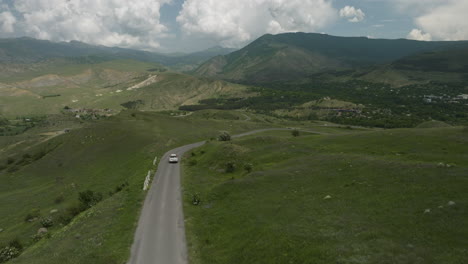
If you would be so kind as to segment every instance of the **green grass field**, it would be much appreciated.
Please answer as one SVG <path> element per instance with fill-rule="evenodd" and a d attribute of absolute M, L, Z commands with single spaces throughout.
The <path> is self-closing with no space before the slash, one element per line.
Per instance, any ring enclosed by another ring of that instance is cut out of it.
<path fill-rule="evenodd" d="M 289 131 L 269 132 L 227 142 L 211 142 L 195 151 L 184 160 L 184 204 L 191 264 L 212 263 L 318 263 L 448 263 L 459 264 L 468 262 L 468 210 L 468 129 L 458 127 L 441 128 L 408 129 L 364 131 L 335 128 L 332 134 L 315 135 L 302 133 L 299 137 L 293 137 Z M 191 203 L 195 194 L 202 202 L 196 206 Z M 321 127 L 323 133 L 330 128 Z"/>
<path fill-rule="evenodd" d="M 172 148 L 186 144 L 215 137 L 222 131 L 229 130 L 232 134 L 272 125 L 262 122 L 251 122 L 216 119 L 204 119 L 194 116 L 177 118 L 164 114 L 125 111 L 117 116 L 104 120 L 86 122 L 78 125 L 69 132 L 35 145 L 32 140 L 34 130 L 28 131 L 21 140 L 32 139 L 23 143 L 12 137 L 5 138 L 2 147 L 1 165 L 6 164 L 9 156 L 15 161 L 0 173 L 0 226 L 3 230 L 0 234 L 0 246 L 6 246 L 11 240 L 18 239 L 26 248 L 22 255 L 10 262 L 15 263 L 124 263 L 128 257 L 139 212 L 145 194 L 142 190 L 144 180 L 148 171 L 156 169 L 152 164 L 154 158 L 161 155 Z M 78 193 L 87 190 L 103 193 L 104 200 L 94 207 L 80 214 L 67 225 L 60 225 L 61 216 L 67 214 L 67 210 L 78 203 Z M 51 217 L 55 223 L 49 230 L 50 237 L 46 237 L 35 244 L 32 238 L 41 226 L 40 218 Z M 39 209 L 40 213 L 39 219 L 29 222 L 24 218 L 35 209 Z M 130 185 L 119 192 L 109 195 L 119 186 L 125 183 Z M 25 153 L 31 156 L 31 163 L 24 165 L 21 161 L 25 159 Z M 47 153 L 36 161 L 35 156 L 42 151 Z M 18 171 L 8 172 L 9 167 L 17 166 Z M 38 136 L 35 143 L 44 139 Z M 51 213 L 56 208 L 58 213 Z M 16 145 L 10 149 L 12 143 Z M 38 132 L 44 132 L 38 128 Z"/>

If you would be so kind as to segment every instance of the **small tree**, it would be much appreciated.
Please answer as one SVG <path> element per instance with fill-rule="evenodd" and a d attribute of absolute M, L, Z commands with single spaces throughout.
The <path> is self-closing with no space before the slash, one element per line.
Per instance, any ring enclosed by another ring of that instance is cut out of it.
<path fill-rule="evenodd" d="M 228 173 L 233 173 L 235 171 L 235 167 L 236 167 L 234 163 L 235 162 L 230 162 L 226 163 L 226 165 L 225 172 Z"/>
<path fill-rule="evenodd" d="M 90 208 L 95 205 L 101 201 L 103 197 L 101 193 L 90 191 L 92 190 L 85 190 L 87 191 L 81 192 L 79 194 L 79 200 L 82 206 L 87 209 Z"/>
<path fill-rule="evenodd" d="M 297 137 L 300 135 L 299 131 L 296 129 L 295 129 L 291 132 L 292 136 Z"/>
<path fill-rule="evenodd" d="M 248 172 L 249 173 L 252 171 L 253 167 L 254 166 L 250 163 L 246 163 L 245 165 L 244 163 L 244 170 Z"/>
<path fill-rule="evenodd" d="M 230 141 L 231 139 L 231 137 L 229 133 L 227 132 L 223 132 L 218 136 L 218 140 L 221 141 Z"/>

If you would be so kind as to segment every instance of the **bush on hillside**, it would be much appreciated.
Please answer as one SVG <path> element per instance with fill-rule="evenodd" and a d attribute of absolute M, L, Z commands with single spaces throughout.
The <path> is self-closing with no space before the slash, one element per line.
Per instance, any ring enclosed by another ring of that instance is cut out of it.
<path fill-rule="evenodd" d="M 197 194 L 193 194 L 192 197 L 192 204 L 195 205 L 199 205 L 201 201 L 199 195 Z"/>
<path fill-rule="evenodd" d="M 299 131 L 296 129 L 295 129 L 291 132 L 292 136 L 297 137 L 300 135 Z"/>
<path fill-rule="evenodd" d="M 21 251 L 23 248 L 23 246 L 21 242 L 17 239 L 14 239 L 9 242 L 9 246 L 12 247 L 16 248 Z"/>
<path fill-rule="evenodd" d="M 103 195 L 101 193 L 92 191 L 91 190 L 87 190 L 83 192 L 80 192 L 79 195 L 79 200 L 81 205 L 86 209 L 90 208 L 98 203 L 103 199 Z"/>
<path fill-rule="evenodd" d="M 46 228 L 52 227 L 54 223 L 53 222 L 52 218 L 48 217 L 44 217 L 46 218 L 42 218 L 41 221 L 41 225 Z"/>
<path fill-rule="evenodd" d="M 20 255 L 20 250 L 17 248 L 9 246 L 7 246 L 5 247 L 0 249 L 0 263 L 3 263 L 15 258 Z"/>
<path fill-rule="evenodd" d="M 8 246 L 1 248 L 0 249 L 0 263 L 3 263 L 8 261 L 19 256 L 23 248 L 23 246 L 18 239 L 13 239 L 15 240 L 10 241 Z"/>
<path fill-rule="evenodd" d="M 40 216 L 40 209 L 36 208 L 34 209 L 33 209 L 26 215 L 24 220 L 26 221 L 30 221 Z"/>
<path fill-rule="evenodd" d="M 121 106 L 125 107 L 126 108 L 131 110 L 135 110 L 139 108 L 140 105 L 144 105 L 144 101 L 140 100 L 136 100 L 134 101 L 129 101 L 121 104 Z"/>
<path fill-rule="evenodd" d="M 130 183 L 126 182 L 124 183 L 123 183 L 119 185 L 116 186 L 114 190 L 114 192 L 109 192 L 112 193 L 112 195 L 121 191 L 126 187 L 130 185 L 128 184 Z"/>
<path fill-rule="evenodd" d="M 231 139 L 231 137 L 229 133 L 227 132 L 223 132 L 218 136 L 218 140 L 221 141 L 230 141 Z"/>
<path fill-rule="evenodd" d="M 232 173 L 234 172 L 236 167 L 234 162 L 228 162 L 227 164 L 226 162 L 225 172 L 228 173 Z"/>
<path fill-rule="evenodd" d="M 253 165 L 251 163 L 247 163 L 245 164 L 244 165 L 244 170 L 248 172 L 246 173 L 250 173 L 253 169 Z"/>

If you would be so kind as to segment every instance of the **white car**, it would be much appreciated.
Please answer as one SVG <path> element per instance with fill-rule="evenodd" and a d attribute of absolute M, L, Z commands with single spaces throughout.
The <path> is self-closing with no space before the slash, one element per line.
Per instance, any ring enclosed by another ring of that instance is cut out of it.
<path fill-rule="evenodd" d="M 178 159 L 177 154 L 170 154 L 169 161 L 169 163 L 178 163 Z"/>

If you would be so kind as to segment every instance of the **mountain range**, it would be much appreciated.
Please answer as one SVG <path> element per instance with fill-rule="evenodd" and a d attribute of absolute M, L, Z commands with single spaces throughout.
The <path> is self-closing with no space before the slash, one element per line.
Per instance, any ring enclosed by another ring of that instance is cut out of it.
<path fill-rule="evenodd" d="M 214 56 L 227 54 L 235 50 L 234 49 L 215 47 L 203 51 L 186 54 L 164 54 L 145 51 L 121 48 L 92 45 L 77 41 L 63 42 L 53 42 L 45 40 L 41 40 L 25 37 L 20 38 L 8 39 L 0 39 L 0 63 L 37 63 L 48 59 L 80 57 L 87 56 L 97 56 L 103 59 L 131 59 L 146 62 L 157 63 L 182 71 L 191 70 L 210 58 Z"/>
<path fill-rule="evenodd" d="M 287 33 L 276 35 L 265 35 L 243 48 L 230 54 L 217 56 L 201 65 L 195 72 L 199 75 L 213 78 L 217 78 L 239 82 L 256 83 L 287 80 L 292 80 L 319 73 L 365 69 L 379 65 L 392 65 L 393 69 L 432 70 L 445 70 L 445 65 L 449 64 L 459 70 L 464 69 L 462 65 L 466 60 L 468 45 L 468 41 L 436 41 L 430 42 L 401 39 L 392 40 L 380 39 L 371 39 L 363 37 L 336 37 L 323 34 L 305 33 Z M 433 66 L 435 61 L 438 66 Z"/>

